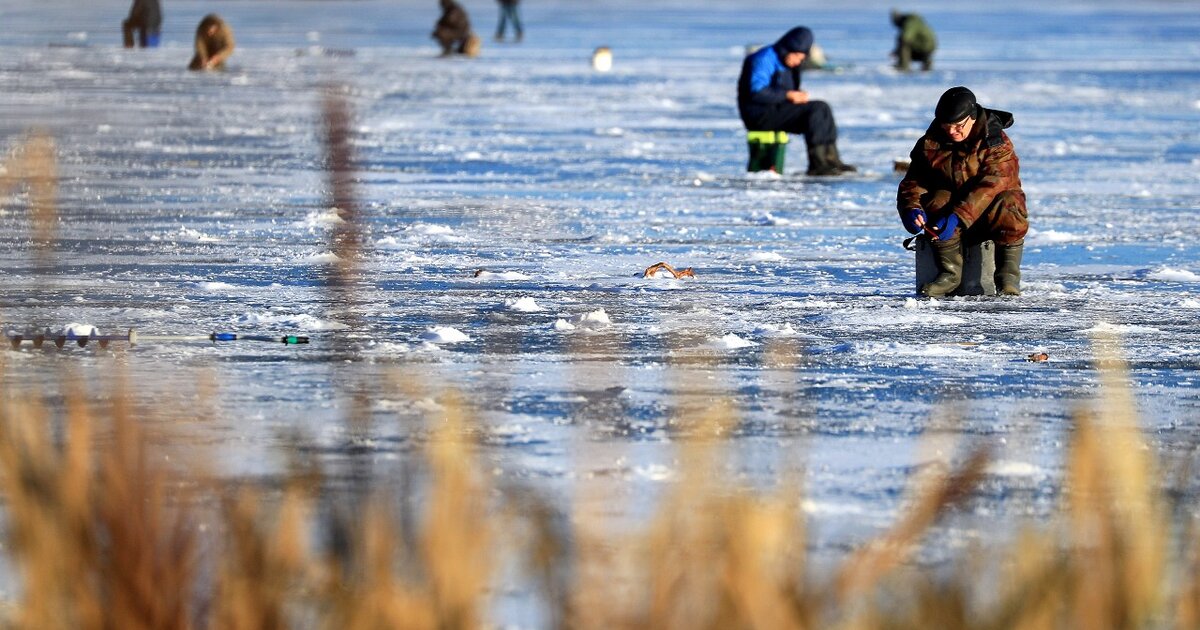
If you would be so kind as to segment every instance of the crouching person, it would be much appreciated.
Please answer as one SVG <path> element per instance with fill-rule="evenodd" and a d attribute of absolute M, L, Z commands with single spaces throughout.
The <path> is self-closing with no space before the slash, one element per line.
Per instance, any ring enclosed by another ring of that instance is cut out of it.
<path fill-rule="evenodd" d="M 946 90 L 936 106 L 935 119 L 910 153 L 911 164 L 898 189 L 897 206 L 903 224 L 910 233 L 925 232 L 931 240 L 940 275 L 919 290 L 924 296 L 939 297 L 954 291 L 962 281 L 963 247 L 991 240 L 995 243 L 995 284 L 999 295 L 1020 295 L 1020 267 L 1024 238 L 1028 230 L 1026 200 L 1019 177 L 1018 159 L 1011 142 L 1004 130 L 1013 124 L 1012 113 L 987 109 L 977 104 L 975 95 L 967 88 L 959 86 Z"/>
<path fill-rule="evenodd" d="M 189 65 L 189 70 L 225 70 L 225 62 L 232 53 L 235 47 L 235 43 L 232 30 L 224 20 L 215 14 L 209 14 L 204 17 L 198 26 L 195 36 L 194 45 L 195 53 Z"/>

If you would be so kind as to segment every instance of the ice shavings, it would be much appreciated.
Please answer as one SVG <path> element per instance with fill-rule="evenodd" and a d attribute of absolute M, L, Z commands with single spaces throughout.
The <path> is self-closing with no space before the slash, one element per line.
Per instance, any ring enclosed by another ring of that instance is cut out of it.
<path fill-rule="evenodd" d="M 481 280 L 517 281 L 532 279 L 529 275 L 519 272 L 514 271 L 494 272 L 483 270 L 478 270 L 474 277 Z"/>
<path fill-rule="evenodd" d="M 761 324 L 754 329 L 756 333 L 764 336 L 773 337 L 791 337 L 798 336 L 799 332 L 795 330 L 791 323 L 786 323 L 782 325 L 777 325 L 776 324 Z"/>
<path fill-rule="evenodd" d="M 345 222 L 337 208 L 327 208 L 329 209 L 310 211 L 303 220 L 297 222 L 297 227 L 311 231 L 318 229 L 322 229 L 341 224 Z"/>
<path fill-rule="evenodd" d="M 1047 245 L 1091 240 L 1089 237 L 1056 230 L 1038 230 L 1030 229 L 1026 237 L 1026 242 L 1031 245 Z"/>
<path fill-rule="evenodd" d="M 526 313 L 540 312 L 546 310 L 538 305 L 533 297 L 526 296 L 518 298 L 505 300 L 505 308 L 510 311 Z"/>
<path fill-rule="evenodd" d="M 579 328 L 590 329 L 596 329 L 610 326 L 612 322 L 609 316 L 603 308 L 577 316 L 574 322 L 575 326 Z"/>
<path fill-rule="evenodd" d="M 785 257 L 775 252 L 769 252 L 757 251 L 752 253 L 748 256 L 748 260 L 752 262 L 782 262 L 786 260 Z"/>
<path fill-rule="evenodd" d="M 1163 332 L 1159 329 L 1154 327 L 1130 324 L 1116 324 L 1102 321 L 1097 323 L 1092 327 L 1082 331 L 1088 333 L 1115 334 L 1159 334 Z"/>
<path fill-rule="evenodd" d="M 224 282 L 214 281 L 209 281 L 207 282 L 200 282 L 195 284 L 197 288 L 203 291 L 212 292 L 225 291 L 235 289 L 235 286 Z"/>
<path fill-rule="evenodd" d="M 745 339 L 733 333 L 730 333 L 718 338 L 709 338 L 704 345 L 706 348 L 718 350 L 733 350 L 761 345 L 759 343 Z"/>
<path fill-rule="evenodd" d="M 240 324 L 261 327 L 268 326 L 273 327 L 304 330 L 342 330 L 349 327 L 345 324 L 338 322 L 320 319 L 311 315 L 305 314 L 277 313 L 244 313 L 235 320 Z"/>
<path fill-rule="evenodd" d="M 341 260 L 337 255 L 331 252 L 324 252 L 300 258 L 299 262 L 302 264 L 330 264 L 340 262 Z"/>
<path fill-rule="evenodd" d="M 435 344 L 449 344 L 472 341 L 472 338 L 459 330 L 455 328 L 446 326 L 437 326 L 429 328 L 419 336 L 423 340 Z"/>
<path fill-rule="evenodd" d="M 989 463 L 986 469 L 987 474 L 1006 477 L 1030 477 L 1045 474 L 1045 471 L 1040 467 L 1030 463 L 1010 460 L 998 460 Z"/>
<path fill-rule="evenodd" d="M 1168 267 L 1162 267 L 1146 275 L 1148 279 L 1170 282 L 1200 282 L 1200 276 L 1190 271 Z"/>

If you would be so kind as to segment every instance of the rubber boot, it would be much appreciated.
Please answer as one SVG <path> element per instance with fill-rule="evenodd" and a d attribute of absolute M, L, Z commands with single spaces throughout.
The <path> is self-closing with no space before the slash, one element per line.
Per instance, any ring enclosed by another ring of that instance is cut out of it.
<path fill-rule="evenodd" d="M 838 175 L 842 172 L 834 160 L 834 155 L 836 150 L 832 144 L 824 145 L 808 145 L 808 164 L 807 175 L 812 176 L 833 176 Z"/>
<path fill-rule="evenodd" d="M 857 172 L 858 169 L 855 166 L 846 164 L 841 160 L 836 144 L 829 144 L 832 161 L 840 172 Z"/>
<path fill-rule="evenodd" d="M 963 253 L 961 245 L 961 237 L 956 237 L 947 241 L 937 240 L 930 241 L 934 251 L 935 259 L 940 271 L 939 275 L 931 282 L 920 288 L 920 293 L 925 296 L 934 297 L 942 297 L 952 292 L 959 287 L 962 279 L 963 261 Z"/>
<path fill-rule="evenodd" d="M 995 250 L 995 273 L 994 277 L 997 293 L 999 295 L 1017 296 L 1021 294 L 1020 287 L 1020 267 L 1023 251 L 1023 242 L 1011 245 L 996 245 Z"/>

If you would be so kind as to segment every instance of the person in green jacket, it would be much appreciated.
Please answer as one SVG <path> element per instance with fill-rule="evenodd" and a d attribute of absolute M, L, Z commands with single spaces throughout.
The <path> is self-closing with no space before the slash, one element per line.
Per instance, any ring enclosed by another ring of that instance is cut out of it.
<path fill-rule="evenodd" d="M 896 60 L 896 69 L 902 72 L 908 72 L 911 62 L 916 61 L 922 63 L 922 71 L 928 71 L 932 69 L 932 56 L 937 47 L 937 40 L 934 31 L 922 17 L 915 13 L 904 14 L 894 9 L 890 12 L 893 24 L 899 29 L 896 46 L 893 56 Z"/>

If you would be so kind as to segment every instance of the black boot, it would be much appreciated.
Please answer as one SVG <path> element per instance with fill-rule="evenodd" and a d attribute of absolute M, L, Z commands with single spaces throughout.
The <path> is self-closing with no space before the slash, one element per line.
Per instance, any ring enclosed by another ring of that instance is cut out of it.
<path fill-rule="evenodd" d="M 1016 296 L 1021 294 L 1020 287 L 1020 267 L 1023 251 L 1023 242 L 1011 245 L 1003 245 L 997 244 L 995 248 L 995 272 L 994 279 L 998 295 L 1005 295 Z"/>
<path fill-rule="evenodd" d="M 855 166 L 846 164 L 842 162 L 836 144 L 829 144 L 832 161 L 840 172 L 857 172 L 858 169 Z"/>
<path fill-rule="evenodd" d="M 954 291 L 961 284 L 963 265 L 963 253 L 961 245 L 961 237 L 956 237 L 948 241 L 936 240 L 931 241 L 937 265 L 940 271 L 939 275 L 931 282 L 921 287 L 920 294 L 930 297 L 942 297 Z"/>
<path fill-rule="evenodd" d="M 838 164 L 835 160 L 835 154 L 836 148 L 831 144 L 824 145 L 808 145 L 808 164 L 807 175 L 812 176 L 835 176 L 843 172 L 839 169 Z"/>

